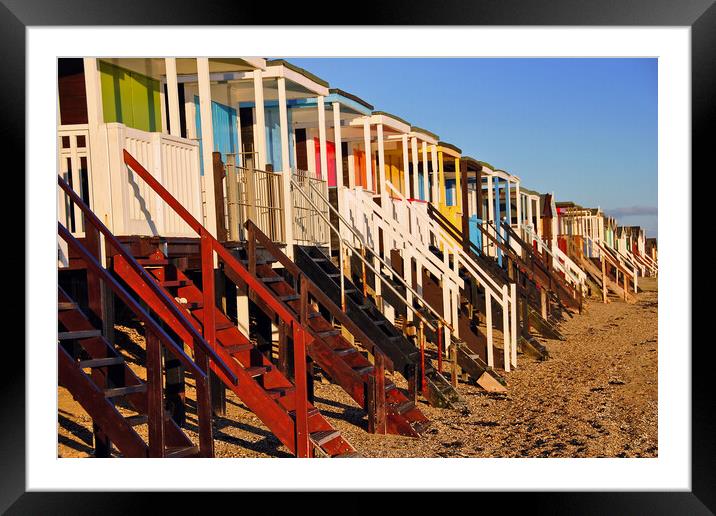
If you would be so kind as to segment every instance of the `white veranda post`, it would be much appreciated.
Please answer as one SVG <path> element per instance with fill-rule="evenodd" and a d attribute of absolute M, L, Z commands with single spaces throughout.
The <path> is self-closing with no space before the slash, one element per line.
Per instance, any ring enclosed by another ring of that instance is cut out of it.
<path fill-rule="evenodd" d="M 206 202 L 204 215 L 206 228 L 212 235 L 217 236 L 216 204 L 217 200 L 213 186 L 213 158 L 212 154 L 214 149 L 211 101 L 211 93 L 209 67 L 209 58 L 197 58 L 197 74 L 199 94 L 199 104 L 201 121 L 200 134 L 202 145 L 202 157 L 204 173 L 204 185 Z"/>
<path fill-rule="evenodd" d="M 280 201 L 283 207 L 283 218 L 284 236 L 286 245 L 285 250 L 286 254 L 291 258 L 293 257 L 293 219 L 290 181 L 291 183 L 291 172 L 289 150 L 289 134 L 290 128 L 288 122 L 286 90 L 285 78 L 281 77 L 278 80 L 278 94 L 279 114 L 281 149 L 281 153 L 283 197 Z"/>

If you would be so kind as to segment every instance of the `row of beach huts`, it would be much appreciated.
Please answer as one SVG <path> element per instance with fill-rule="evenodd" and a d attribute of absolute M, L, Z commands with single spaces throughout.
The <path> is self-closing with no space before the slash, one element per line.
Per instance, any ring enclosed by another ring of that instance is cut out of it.
<path fill-rule="evenodd" d="M 58 381 L 93 419 L 94 456 L 159 457 L 214 457 L 212 417 L 226 413 L 226 392 L 230 389 L 296 457 L 357 457 L 362 456 L 313 403 L 314 378 L 321 377 L 340 386 L 367 413 L 367 431 L 419 437 L 431 423 L 420 409 L 422 402 L 447 409 L 464 407 L 459 384 L 469 381 L 492 393 L 509 390 L 509 374 L 525 355 L 547 360 L 546 339 L 560 339 L 560 322 L 582 313 L 587 296 L 606 302 L 635 302 L 641 277 L 657 275 L 657 244 L 638 227 L 623 226 L 597 208 L 587 208 L 526 187 L 518 176 L 462 152 L 459 142 L 450 142 L 321 79 L 281 58 L 59 58 L 58 64 Z M 131 363 L 115 328 L 118 322 L 136 325 L 144 337 L 144 353 Z M 189 413 L 197 433 L 186 432 Z"/>

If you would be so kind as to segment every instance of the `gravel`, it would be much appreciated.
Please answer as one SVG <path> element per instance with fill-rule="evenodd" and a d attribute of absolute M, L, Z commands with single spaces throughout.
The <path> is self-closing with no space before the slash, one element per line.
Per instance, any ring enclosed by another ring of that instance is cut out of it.
<path fill-rule="evenodd" d="M 628 304 L 616 299 L 606 305 L 596 300 L 587 300 L 585 312 L 566 321 L 561 327 L 566 341 L 539 339 L 548 347 L 550 359 L 540 362 L 520 354 L 517 369 L 505 374 L 508 384 L 508 394 L 489 394 L 470 384 L 460 383 L 458 390 L 463 395 L 469 411 L 432 408 L 422 401 L 418 404 L 432 423 L 425 435 L 417 439 L 387 435 L 367 434 L 367 416 L 339 386 L 317 381 L 315 390 L 317 406 L 347 438 L 362 455 L 368 457 L 656 457 L 658 453 L 657 428 L 657 363 L 658 359 L 657 316 L 658 304 L 655 278 L 642 278 L 639 283 L 643 289 L 636 304 Z M 288 451 L 229 390 L 226 417 L 214 418 L 216 457 L 288 457 Z M 91 420 L 65 389 L 59 387 L 58 457 L 86 457 L 92 454 Z M 138 327 L 116 326 L 117 334 L 134 353 L 125 353 L 132 368 L 143 377 L 143 370 L 138 366 L 144 342 Z M 190 401 L 188 409 L 189 428 L 196 428 L 196 414 Z M 188 378 L 187 398 L 194 400 L 193 382 Z M 146 424 L 136 428 L 146 438 Z M 194 432 L 186 430 L 191 439 L 197 439 Z M 399 387 L 406 382 L 396 378 Z M 133 412 L 120 408 L 127 415 Z"/>

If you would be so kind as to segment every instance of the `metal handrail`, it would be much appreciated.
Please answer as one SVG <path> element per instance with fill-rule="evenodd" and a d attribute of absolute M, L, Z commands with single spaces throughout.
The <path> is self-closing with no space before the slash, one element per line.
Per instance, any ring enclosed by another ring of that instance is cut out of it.
<path fill-rule="evenodd" d="M 422 213 L 416 210 L 417 216 L 421 218 L 428 225 L 432 231 L 439 236 L 445 245 L 450 247 L 463 264 L 474 270 L 470 272 L 476 277 L 480 279 L 484 285 L 489 284 L 493 297 L 498 298 L 503 294 L 502 289 L 497 284 L 490 274 L 484 272 L 480 267 L 472 258 L 468 256 L 462 248 L 454 245 L 450 245 L 446 236 L 439 233 L 439 226 L 436 228 L 432 226 L 430 218 Z M 395 187 L 391 182 L 386 180 L 386 185 L 397 194 L 399 199 L 407 203 L 407 199 Z M 409 203 L 408 208 L 413 213 L 413 207 Z"/>
<path fill-rule="evenodd" d="M 338 236 L 340 242 L 353 252 L 375 275 L 385 285 L 415 314 L 433 331 L 437 330 L 422 314 L 419 310 L 417 310 L 389 283 L 384 280 L 379 272 L 365 258 L 360 251 L 356 249 L 344 238 L 340 235 L 340 230 L 333 225 L 307 195 L 299 188 L 297 189 L 316 210 L 319 215 Z M 368 250 L 385 266 L 393 273 L 394 277 L 408 289 L 435 317 L 441 323 L 446 327 L 453 331 L 453 327 L 437 312 L 416 292 L 376 253 L 369 247 L 365 245 L 359 235 L 357 235 L 361 243 L 363 248 Z M 350 227 L 350 224 L 338 213 L 341 220 Z M 327 205 L 335 212 L 335 208 L 327 201 Z M 343 280 L 343 268 L 340 266 L 341 280 Z M 344 295 L 344 288 L 342 284 L 342 295 Z M 326 200 L 322 195 L 321 197 L 324 201 Z M 292 184 L 295 182 L 292 177 Z"/>
<path fill-rule="evenodd" d="M 321 193 L 316 191 L 319 196 L 329 208 L 359 241 L 362 249 L 369 251 L 391 274 L 396 280 L 400 283 L 424 306 L 446 327 L 453 331 L 452 326 L 416 291 L 411 287 L 397 271 L 377 253 L 369 246 L 364 242 L 362 237 L 353 226 Z M 375 270 L 367 262 L 360 252 L 356 252 L 352 247 L 348 247 L 352 249 L 362 261 L 368 265 L 375 274 L 377 274 Z M 398 294 L 398 295 L 407 305 L 407 302 Z M 415 314 L 417 312 L 411 307 L 411 309 Z M 390 287 L 389 283 L 385 283 Z M 433 329 L 430 325 L 428 326 Z"/>

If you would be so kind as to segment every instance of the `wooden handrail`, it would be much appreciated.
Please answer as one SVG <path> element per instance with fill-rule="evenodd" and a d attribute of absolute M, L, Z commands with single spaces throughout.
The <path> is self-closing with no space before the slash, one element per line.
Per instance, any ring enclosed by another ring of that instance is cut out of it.
<path fill-rule="evenodd" d="M 244 223 L 250 240 L 254 239 L 262 245 L 275 258 L 280 262 L 289 273 L 297 279 L 300 285 L 323 306 L 344 326 L 348 329 L 351 334 L 363 343 L 373 342 L 347 315 L 341 308 L 337 305 L 292 261 L 282 252 L 276 244 L 272 241 L 250 220 Z M 392 372 L 394 369 L 394 365 L 387 356 L 385 358 L 386 364 Z M 376 352 L 382 353 L 378 347 L 374 346 Z M 310 328 L 306 328 L 310 333 L 314 333 Z M 313 338 L 318 338 L 314 334 Z"/>
<path fill-rule="evenodd" d="M 528 245 L 524 241 L 504 219 L 501 223 L 502 227 L 505 228 L 510 238 L 514 239 L 526 252 L 530 258 L 532 263 L 537 265 L 540 270 L 547 275 L 550 280 L 556 282 L 557 287 L 562 289 L 569 296 L 576 301 L 576 295 L 573 289 L 568 285 L 564 279 L 554 272 L 550 268 L 541 258 L 535 254 L 532 246 Z"/>
<path fill-rule="evenodd" d="M 201 261 L 202 289 L 204 296 L 204 306 L 214 306 L 214 272 L 213 253 L 215 253 L 228 269 L 227 275 L 235 274 L 246 284 L 248 289 L 254 292 L 280 320 L 288 324 L 293 333 L 294 351 L 294 384 L 296 389 L 295 448 L 298 457 L 310 456 L 309 443 L 307 405 L 306 348 L 315 335 L 300 322 L 293 314 L 286 303 L 280 300 L 273 292 L 236 258 L 205 228 L 125 149 L 123 152 L 125 165 L 136 173 L 201 237 Z M 207 341 L 212 344 L 215 340 L 214 310 L 205 309 L 203 326 Z"/>
<path fill-rule="evenodd" d="M 249 273 L 248 269 L 242 264 L 214 237 L 183 207 L 179 201 L 175 198 L 128 152 L 124 150 L 124 162 L 147 183 L 198 235 L 207 240 L 209 246 L 229 268 L 233 270 L 253 290 L 262 298 L 272 299 L 269 305 L 279 318 L 288 321 L 293 321 L 294 317 L 283 303 L 277 299 L 267 287 L 255 277 Z"/>
<path fill-rule="evenodd" d="M 156 334 L 165 346 L 170 349 L 191 372 L 201 378 L 207 378 L 207 373 L 201 370 L 193 360 L 174 341 L 166 332 L 141 306 L 97 260 L 69 231 L 62 223 L 58 222 L 58 234 L 73 250 L 79 254 L 81 259 L 91 271 L 99 276 L 145 325 L 148 331 Z"/>
<path fill-rule="evenodd" d="M 141 278 L 151 291 L 161 299 L 163 303 L 177 319 L 185 330 L 189 333 L 194 341 L 235 385 L 238 379 L 197 330 L 187 319 L 185 315 L 156 283 L 146 271 L 124 247 L 121 243 L 76 193 L 62 177 L 58 175 L 58 184 L 83 213 L 85 220 L 102 233 L 108 243 L 119 253 Z"/>

